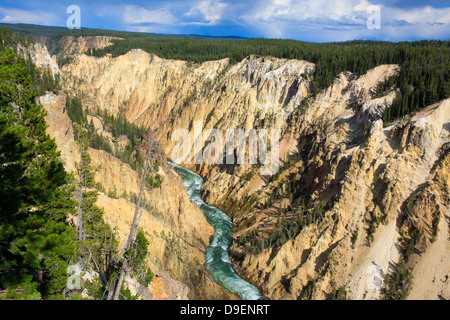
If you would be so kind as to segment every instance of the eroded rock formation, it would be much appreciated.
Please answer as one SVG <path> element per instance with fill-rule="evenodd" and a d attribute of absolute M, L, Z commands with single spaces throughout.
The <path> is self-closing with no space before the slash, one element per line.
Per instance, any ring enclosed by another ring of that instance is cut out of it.
<path fill-rule="evenodd" d="M 231 250 L 238 273 L 272 299 L 327 298 L 336 289 L 346 285 L 349 299 L 380 298 L 380 287 L 375 280 L 384 276 L 404 253 L 412 226 L 423 226 L 422 250 L 417 249 L 407 262 L 414 270 L 415 279 L 411 294 L 415 298 L 450 297 L 446 275 L 450 274 L 448 230 L 449 208 L 449 157 L 450 103 L 448 98 L 413 115 L 389 124 L 382 123 L 381 115 L 391 104 L 396 95 L 395 88 L 382 98 L 373 95 L 379 83 L 397 72 L 399 67 L 395 65 L 381 65 L 360 76 L 347 72 L 340 74 L 331 86 L 316 95 L 311 95 L 311 79 L 315 65 L 305 61 L 252 56 L 231 67 L 227 59 L 196 64 L 160 58 L 140 50 L 133 50 L 122 56 L 97 58 L 79 55 L 62 68 L 65 89 L 81 97 L 87 108 L 105 110 L 113 114 L 123 113 L 130 121 L 156 129 L 164 152 L 170 159 L 173 148 L 180 141 L 171 141 L 171 135 L 177 128 L 193 131 L 194 121 L 201 121 L 204 129 L 281 129 L 280 159 L 287 160 L 276 179 L 260 176 L 251 165 L 185 165 L 205 177 L 203 192 L 205 201 L 222 209 L 234 218 L 235 240 Z M 171 171 L 163 168 L 166 181 L 177 181 L 161 188 L 175 198 L 159 199 L 163 194 L 154 194 L 155 205 L 165 212 L 163 222 L 156 217 L 146 217 L 151 230 L 154 266 L 164 262 L 164 239 L 156 234 L 167 226 L 177 239 L 182 239 L 187 252 L 202 262 L 202 250 L 193 250 L 193 242 L 207 242 L 206 228 L 195 228 L 202 215 L 189 202 L 183 192 L 181 182 Z M 239 244 L 239 240 L 255 232 L 270 234 L 282 220 L 293 221 L 300 215 L 311 211 L 304 199 L 317 209 L 322 202 L 321 217 L 272 247 L 262 247 L 259 252 L 253 252 Z M 92 150 L 95 159 L 105 164 L 102 183 L 120 190 L 136 184 L 132 172 L 125 178 L 131 181 L 125 185 L 112 177 L 123 169 L 111 156 Z M 111 206 L 110 217 L 121 222 L 118 210 L 132 205 L 125 201 L 103 198 L 104 207 Z M 177 274 L 184 270 L 181 264 L 171 260 L 165 264 Z M 412 217 L 405 210 L 409 202 L 414 211 Z M 55 129 L 56 137 L 61 130 Z"/>

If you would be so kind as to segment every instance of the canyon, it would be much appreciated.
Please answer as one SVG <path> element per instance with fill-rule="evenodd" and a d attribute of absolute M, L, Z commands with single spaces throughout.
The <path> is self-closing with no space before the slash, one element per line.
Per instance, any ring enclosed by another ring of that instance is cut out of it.
<path fill-rule="evenodd" d="M 234 65 L 227 59 L 198 63 L 164 59 L 137 48 L 115 58 L 109 55 L 99 58 L 82 54 L 89 49 L 107 46 L 111 38 L 62 39 L 62 56 L 71 56 L 63 66 L 58 66 L 43 44 L 36 44 L 30 51 L 36 65 L 53 70 L 60 75 L 64 92 L 80 98 L 86 110 L 122 114 L 131 122 L 156 131 L 160 146 L 162 187 L 147 194 L 155 210 L 144 215 L 141 224 L 150 243 L 148 263 L 156 273 L 167 271 L 174 280 L 183 283 L 188 289 L 187 297 L 191 299 L 233 299 L 237 297 L 214 282 L 205 266 L 205 252 L 213 231 L 198 207 L 189 201 L 181 179 L 167 163 L 179 141 L 172 141 L 172 132 L 184 128 L 193 134 L 194 121 L 201 121 L 204 129 L 217 129 L 225 135 L 226 129 L 279 129 L 282 133 L 279 153 L 282 166 L 276 176 L 261 176 L 252 165 L 193 164 L 194 153 L 184 166 L 203 176 L 202 196 L 205 201 L 227 213 L 233 220 L 233 243 L 229 250 L 235 269 L 240 276 L 255 286 L 269 299 L 328 299 L 338 288 L 345 287 L 348 299 L 380 299 L 382 291 L 379 283 L 401 258 L 414 228 L 423 229 L 423 237 L 407 260 L 407 266 L 413 269 L 414 280 L 409 297 L 413 299 L 449 299 L 450 249 L 449 230 L 450 99 L 443 100 L 407 117 L 383 124 L 382 116 L 397 95 L 395 87 L 382 97 L 374 97 L 377 86 L 400 70 L 398 65 L 380 65 L 364 74 L 341 73 L 328 88 L 313 96 L 311 88 L 314 66 L 312 62 L 251 55 Z M 134 204 L 120 195 L 138 192 L 139 176 L 131 167 L 104 151 L 89 149 L 94 164 L 103 164 L 95 179 L 104 187 L 97 203 L 105 210 L 105 221 L 115 228 L 121 241 L 126 237 L 134 212 Z M 70 120 L 64 110 L 66 95 L 46 94 L 40 102 L 48 112 L 49 134 L 56 139 L 67 170 L 72 172 L 79 158 Z M 244 243 L 252 237 L 257 245 L 284 221 L 288 224 L 304 214 L 320 210 L 320 218 L 272 246 L 261 245 L 259 250 L 249 250 Z M 106 195 L 113 190 L 118 195 L 116 200 Z M 192 135 L 192 150 L 195 139 Z"/>

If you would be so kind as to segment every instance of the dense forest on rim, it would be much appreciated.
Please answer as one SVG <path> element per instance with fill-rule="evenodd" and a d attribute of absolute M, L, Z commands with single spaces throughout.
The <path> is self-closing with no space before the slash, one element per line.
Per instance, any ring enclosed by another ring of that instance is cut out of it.
<path fill-rule="evenodd" d="M 113 40 L 114 45 L 98 50 L 92 50 L 88 53 L 98 57 L 109 53 L 113 56 L 121 55 L 135 48 L 139 48 L 167 59 L 179 59 L 199 63 L 209 60 L 230 58 L 230 63 L 238 63 L 250 55 L 269 56 L 280 58 L 306 60 L 316 64 L 311 91 L 316 94 L 330 85 L 341 72 L 348 71 L 360 75 L 381 64 L 398 64 L 401 68 L 399 74 L 388 81 L 390 87 L 385 89 L 398 88 L 400 92 L 385 117 L 386 122 L 390 121 L 421 109 L 426 106 L 446 98 L 450 96 L 450 48 L 448 42 L 436 41 L 403 42 L 399 43 L 364 41 L 355 41 L 339 43 L 311 43 L 289 40 L 267 39 L 249 39 L 243 40 L 221 39 L 152 38 L 132 37 L 122 40 Z"/>
<path fill-rule="evenodd" d="M 0 28 L 0 78 L 2 84 L 0 88 L 0 151 L 3 155 L 0 176 L 3 182 L 0 189 L 0 298 L 60 298 L 67 278 L 66 269 L 69 263 L 82 260 L 81 252 L 86 245 L 81 245 L 74 228 L 67 223 L 67 216 L 75 214 L 79 205 L 74 199 L 75 188 L 83 190 L 85 202 L 81 207 L 85 213 L 84 218 L 97 222 L 86 227 L 84 239 L 100 262 L 103 249 L 101 239 L 95 238 L 95 233 L 113 234 L 102 221 L 102 210 L 95 206 L 96 194 L 86 190 L 94 185 L 81 185 L 76 178 L 66 175 L 59 160 L 54 142 L 45 135 L 44 110 L 33 101 L 47 91 L 59 91 L 59 82 L 45 73 L 38 72 L 30 61 L 19 58 L 8 47 L 16 48 L 18 42 L 29 46 L 33 41 L 32 37 L 12 34 L 4 28 Z M 385 123 L 404 116 L 450 96 L 449 70 L 450 52 L 448 41 L 425 41 L 396 43 L 371 41 L 354 41 L 338 43 L 308 43 L 299 41 L 275 39 L 226 39 L 194 36 L 169 36 L 86 29 L 72 31 L 62 28 L 15 25 L 16 31 L 48 37 L 49 42 L 55 44 L 65 35 L 82 36 L 108 35 L 122 38 L 113 41 L 114 45 L 98 50 L 91 50 L 88 54 L 99 57 L 108 54 L 118 56 L 132 49 L 140 48 L 163 58 L 187 60 L 193 63 L 229 58 L 232 65 L 251 55 L 272 56 L 280 58 L 309 60 L 317 65 L 312 78 L 312 96 L 331 84 L 340 72 L 349 71 L 359 75 L 380 64 L 399 64 L 400 73 L 379 86 L 372 96 L 381 97 L 390 90 L 397 89 L 399 94 L 384 116 Z M 309 215 L 299 216 L 298 221 L 280 221 L 273 233 L 257 243 L 258 235 L 248 234 L 241 241 L 257 252 L 265 247 L 276 247 L 298 233 L 303 226 L 322 219 L 324 207 L 320 202 Z M 142 128 L 131 125 L 120 116 L 101 114 L 107 127 L 115 138 L 126 134 L 131 146 L 118 156 L 125 162 L 136 163 L 138 158 L 132 154 L 145 132 Z M 80 145 L 106 150 L 110 146 L 96 134 L 87 121 L 80 100 L 68 99 L 67 111 L 74 122 L 83 124 L 77 134 Z M 392 293 L 399 283 L 409 283 L 409 275 L 400 264 L 395 274 L 386 279 Z M 90 167 L 88 154 L 83 151 L 85 165 L 79 167 L 79 176 L 91 176 L 94 169 Z M 117 267 L 102 269 L 113 282 L 117 276 Z M 105 289 L 96 284 L 91 292 L 100 299 Z M 403 291 L 394 296 L 385 295 L 389 298 L 403 297 Z M 54 44 L 54 55 L 60 48 Z M 135 256 L 145 256 L 142 252 Z"/>
<path fill-rule="evenodd" d="M 59 85 L 47 70 L 38 70 L 29 58 L 22 58 L 15 52 L 19 46 L 26 48 L 33 44 L 33 38 L 11 32 L 5 28 L 0 28 L 0 181 L 0 270 L 0 300 L 61 299 L 79 300 L 84 298 L 80 293 L 85 288 L 91 299 L 104 299 L 109 290 L 114 287 L 123 260 L 117 261 L 118 247 L 115 233 L 103 219 L 103 209 L 97 206 L 98 187 L 93 178 L 97 169 L 91 165 L 91 158 L 87 151 L 90 144 L 86 130 L 82 127 L 75 129 L 75 137 L 80 147 L 81 158 L 74 175 L 66 172 L 55 142 L 46 132 L 45 109 L 37 103 L 38 97 L 50 91 L 59 92 Z M 141 230 L 130 249 L 124 253 L 131 267 L 130 273 L 146 286 L 153 279 L 153 273 L 145 264 L 148 242 Z M 78 266 L 84 271 L 94 271 L 101 275 L 104 282 L 96 279 L 82 283 L 82 287 L 71 289 L 68 284 L 70 267 Z M 124 287 L 120 287 L 121 299 L 137 299 Z"/>
<path fill-rule="evenodd" d="M 231 64 L 238 63 L 250 55 L 269 56 L 280 58 L 306 60 L 316 64 L 311 88 L 314 95 L 329 86 L 341 72 L 348 71 L 360 75 L 381 64 L 398 64 L 401 68 L 400 73 L 378 88 L 377 97 L 396 87 L 399 93 L 392 106 L 386 112 L 383 119 L 388 122 L 419 110 L 431 104 L 450 97 L 450 47 L 448 41 L 389 42 L 360 40 L 329 43 L 312 43 L 283 39 L 241 39 L 199 36 L 193 35 L 167 35 L 92 29 L 70 30 L 60 27 L 50 27 L 26 25 L 8 25 L 12 30 L 48 37 L 50 42 L 56 42 L 64 36 L 94 36 L 99 35 L 112 36 L 122 38 L 113 40 L 113 45 L 102 49 L 91 50 L 87 53 L 97 57 L 110 54 L 114 57 L 125 54 L 132 49 L 140 49 L 167 59 L 178 59 L 198 63 L 211 60 L 229 58 Z"/>

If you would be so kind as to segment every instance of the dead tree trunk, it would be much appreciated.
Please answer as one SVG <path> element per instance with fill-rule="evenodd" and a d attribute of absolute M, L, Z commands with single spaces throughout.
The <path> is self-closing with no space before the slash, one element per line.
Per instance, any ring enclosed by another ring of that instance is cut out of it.
<path fill-rule="evenodd" d="M 154 133 L 152 133 L 152 137 L 150 141 L 150 145 L 149 150 L 147 156 L 146 162 L 139 193 L 138 200 L 136 206 L 135 212 L 126 244 L 119 255 L 119 260 L 122 254 L 123 256 L 123 262 L 115 288 L 114 293 L 110 292 L 108 295 L 108 300 L 118 300 L 124 277 L 125 272 L 128 272 L 129 266 L 128 261 L 127 252 L 130 248 L 136 236 L 142 212 L 141 209 L 142 197 L 145 189 L 146 183 L 146 178 L 150 163 L 151 159 L 151 154 L 154 142 Z"/>

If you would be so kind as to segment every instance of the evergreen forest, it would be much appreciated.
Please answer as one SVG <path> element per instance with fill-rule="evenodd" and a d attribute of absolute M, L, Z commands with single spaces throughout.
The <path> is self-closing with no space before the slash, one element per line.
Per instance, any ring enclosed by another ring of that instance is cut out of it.
<path fill-rule="evenodd" d="M 98 189 L 93 177 L 97 169 L 92 165 L 88 149 L 91 144 L 87 130 L 81 125 L 74 126 L 75 138 L 80 147 L 81 157 L 74 174 L 67 174 L 55 142 L 46 132 L 45 109 L 37 103 L 38 97 L 46 92 L 59 90 L 58 81 L 45 70 L 38 70 L 30 60 L 15 53 L 18 46 L 26 47 L 33 44 L 33 38 L 11 32 L 5 28 L 0 28 L 0 178 L 2 182 L 0 186 L 0 300 L 61 300 L 104 299 L 114 288 L 123 261 L 118 255 L 118 245 L 115 232 L 103 219 L 104 210 L 97 206 Z M 129 249 L 122 255 L 127 259 L 130 273 L 146 286 L 153 278 L 153 274 L 146 264 L 148 241 L 140 230 Z M 71 272 L 77 268 L 89 273 L 95 272 L 98 276 L 78 287 L 70 285 Z M 121 286 L 119 299 L 138 299 L 127 289 Z M 107 121 L 116 122 L 115 117 Z M 124 133 L 118 129 L 116 135 Z"/>

